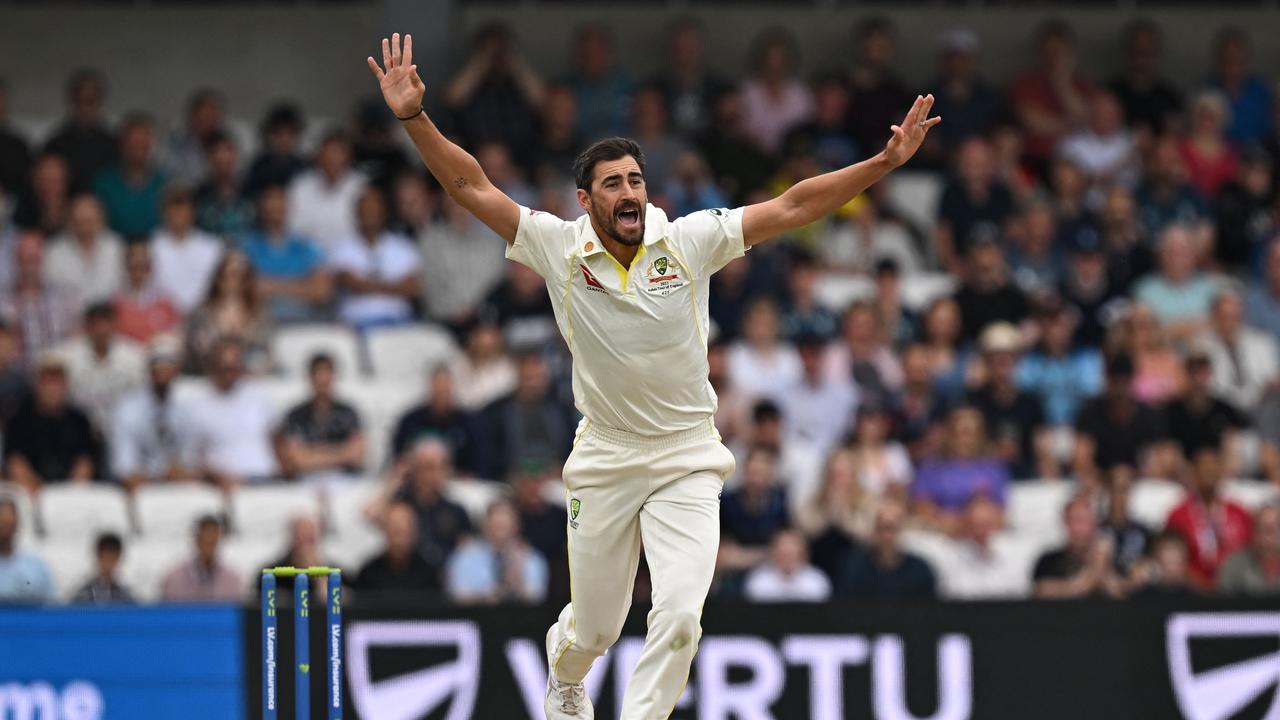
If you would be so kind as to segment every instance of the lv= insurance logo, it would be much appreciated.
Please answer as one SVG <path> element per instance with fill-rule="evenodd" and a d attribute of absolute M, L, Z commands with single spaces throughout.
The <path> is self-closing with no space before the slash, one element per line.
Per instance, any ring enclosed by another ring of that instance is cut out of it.
<path fill-rule="evenodd" d="M 1260 702 L 1267 708 L 1264 715 L 1249 715 L 1264 720 L 1280 720 L 1280 692 L 1276 689 L 1280 680 L 1280 613 L 1184 613 L 1171 616 L 1167 624 L 1166 641 L 1171 684 L 1180 709 L 1186 720 L 1236 720 L 1237 714 L 1246 708 Z M 1261 641 L 1258 645 L 1265 649 L 1256 654 L 1205 669 L 1204 664 L 1193 662 L 1193 653 L 1216 641 L 1238 642 L 1252 640 Z M 1263 700 L 1264 694 L 1269 694 L 1271 698 Z"/>

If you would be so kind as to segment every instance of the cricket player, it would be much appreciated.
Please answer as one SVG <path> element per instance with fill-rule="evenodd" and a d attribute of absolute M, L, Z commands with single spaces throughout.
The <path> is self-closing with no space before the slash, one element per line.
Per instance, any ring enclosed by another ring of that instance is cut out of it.
<path fill-rule="evenodd" d="M 683 689 L 701 635 L 700 612 L 712 579 L 719 540 L 719 495 L 736 462 L 712 424 L 717 401 L 708 379 L 707 342 L 709 276 L 757 243 L 827 216 L 910 158 L 940 117 L 929 117 L 933 96 L 918 97 L 880 154 L 855 165 L 799 182 L 777 198 L 742 208 L 704 210 L 675 220 L 647 202 L 643 152 L 631 139 L 611 138 L 595 142 L 578 157 L 573 170 L 584 215 L 571 222 L 516 204 L 486 178 L 475 158 L 440 134 L 422 108 L 425 88 L 413 63 L 412 37 L 395 35 L 382 41 L 382 65 L 367 58 L 388 105 L 403 124 L 429 170 L 454 199 L 508 242 L 506 256 L 544 276 L 559 328 L 573 357 L 572 383 L 576 407 L 584 415 L 562 475 L 568 491 L 571 600 L 547 634 L 548 680 L 545 708 L 547 720 L 589 720 L 595 716 L 582 682 L 593 662 L 617 640 L 628 611 L 642 543 L 652 575 L 652 601 L 646 641 L 622 701 L 621 720 L 668 719 Z"/>

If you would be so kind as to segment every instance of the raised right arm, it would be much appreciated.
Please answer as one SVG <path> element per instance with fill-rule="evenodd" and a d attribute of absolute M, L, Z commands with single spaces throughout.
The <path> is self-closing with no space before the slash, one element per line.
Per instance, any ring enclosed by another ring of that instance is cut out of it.
<path fill-rule="evenodd" d="M 488 180 L 475 158 L 443 135 L 421 108 L 425 87 L 412 62 L 412 38 L 405 35 L 402 54 L 399 34 L 395 33 L 390 40 L 382 40 L 383 68 L 371 56 L 366 60 L 378 81 L 386 103 L 408 132 L 424 163 L 443 188 L 462 206 L 511 244 L 515 238 L 519 223 L 519 206 Z"/>

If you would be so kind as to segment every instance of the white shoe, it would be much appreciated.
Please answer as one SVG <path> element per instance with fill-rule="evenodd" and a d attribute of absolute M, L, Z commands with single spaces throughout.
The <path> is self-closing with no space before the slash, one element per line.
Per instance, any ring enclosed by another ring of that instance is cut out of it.
<path fill-rule="evenodd" d="M 547 720 L 594 720 L 594 710 L 583 683 L 565 683 L 557 678 L 552 667 L 554 662 L 552 641 L 554 627 L 547 633 L 548 681 L 544 709 Z"/>

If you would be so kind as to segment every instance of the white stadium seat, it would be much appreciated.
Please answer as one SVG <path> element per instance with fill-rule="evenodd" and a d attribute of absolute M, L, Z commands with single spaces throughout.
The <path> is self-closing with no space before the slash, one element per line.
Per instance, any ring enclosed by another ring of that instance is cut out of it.
<path fill-rule="evenodd" d="M 936 220 L 943 190 L 943 182 L 935 173 L 900 171 L 894 173 L 888 180 L 887 194 L 892 207 L 926 231 L 931 230 Z"/>
<path fill-rule="evenodd" d="M 243 486 L 233 493 L 231 505 L 233 533 L 240 538 L 255 539 L 265 544 L 281 540 L 287 536 L 289 522 L 297 516 L 306 515 L 320 519 L 320 502 L 316 491 L 311 485 L 286 483 L 270 483 Z"/>
<path fill-rule="evenodd" d="M 367 450 L 366 468 L 375 475 L 385 467 L 392 434 L 396 423 L 405 412 L 425 398 L 425 379 L 416 383 L 388 382 L 379 380 L 344 384 L 338 388 L 339 396 L 356 407 L 364 427 Z"/>
<path fill-rule="evenodd" d="M 60 483 L 46 486 L 40 493 L 39 508 L 48 540 L 86 542 L 102 531 L 112 531 L 125 535 L 131 530 L 126 494 L 117 485 L 101 483 Z"/>
<path fill-rule="evenodd" d="M 840 313 L 851 304 L 856 301 L 872 299 L 874 292 L 874 286 L 870 278 L 865 276 L 830 273 L 824 273 L 819 279 L 814 290 L 816 302 L 822 306 Z"/>
<path fill-rule="evenodd" d="M 382 549 L 383 537 L 378 527 L 364 517 L 364 508 L 378 493 L 381 481 L 373 479 L 362 479 L 346 483 L 329 485 L 326 489 L 325 504 L 327 511 L 328 531 L 324 543 L 325 553 L 332 563 L 353 571 Z"/>
<path fill-rule="evenodd" d="M 454 479 L 449 482 L 444 491 L 444 496 L 463 507 L 477 526 L 481 524 L 488 507 L 495 501 L 504 496 L 507 486 L 502 483 L 483 480 L 467 479 Z"/>
<path fill-rule="evenodd" d="M 191 558 L 194 551 L 192 535 L 189 531 L 185 539 L 145 537 L 132 540 L 125 538 L 124 553 L 120 570 L 120 582 L 134 594 L 136 600 L 146 602 L 154 602 L 160 599 L 161 584 L 165 576 L 182 562 Z"/>
<path fill-rule="evenodd" d="M 1009 530 L 1018 536 L 1026 538 L 1037 545 L 1051 544 L 1061 538 L 1063 533 L 1062 509 L 1078 489 L 1074 482 L 1050 479 L 1014 482 L 1010 485 L 1006 511 L 1006 519 Z"/>
<path fill-rule="evenodd" d="M 909 309 L 916 311 L 922 311 L 937 298 L 951 295 L 958 289 L 955 276 L 943 273 L 917 273 L 909 275 L 903 275 L 901 283 L 901 293 L 903 305 Z"/>
<path fill-rule="evenodd" d="M 457 348 L 448 332 L 436 325 L 418 324 L 373 329 L 368 332 L 367 341 L 371 370 L 379 380 L 406 382 L 416 386 L 423 384 L 427 369 L 448 361 L 457 353 Z"/>
<path fill-rule="evenodd" d="M 306 378 L 308 361 L 316 354 L 322 352 L 329 354 L 334 358 L 338 378 L 348 378 L 360 375 L 362 366 L 358 338 L 350 328 L 334 324 L 304 324 L 287 326 L 277 329 L 272 337 L 271 351 L 274 361 L 286 377 Z"/>
<path fill-rule="evenodd" d="M 281 419 L 290 409 L 308 398 L 311 393 L 307 379 L 295 377 L 277 377 L 269 376 L 265 377 L 248 379 L 244 382 L 254 383 L 269 396 L 275 408 L 277 420 Z"/>
<path fill-rule="evenodd" d="M 1229 480 L 1223 490 L 1228 497 L 1253 512 L 1265 504 L 1277 502 L 1280 498 L 1280 489 L 1270 482 L 1250 480 Z"/>
<path fill-rule="evenodd" d="M 134 497 L 134 506 L 140 532 L 149 540 L 160 540 L 171 542 L 192 537 L 195 521 L 201 516 L 209 514 L 219 515 L 226 510 L 225 499 L 221 492 L 206 484 L 188 482 L 148 485 L 139 488 Z"/>
<path fill-rule="evenodd" d="M 287 543 L 284 537 L 267 543 L 258 538 L 239 536 L 226 537 L 220 548 L 220 559 L 239 576 L 246 597 L 250 597 L 252 589 L 257 588 L 257 582 L 262 570 L 278 560 L 286 552 Z"/>
<path fill-rule="evenodd" d="M 1183 499 L 1185 491 L 1181 484 L 1163 479 L 1144 479 L 1138 481 L 1133 485 L 1130 496 L 1130 515 L 1134 520 L 1143 525 L 1156 530 L 1164 527 L 1168 515 Z"/>
<path fill-rule="evenodd" d="M 94 571 L 94 544 L 96 540 L 96 533 L 44 542 L 32 548 L 46 563 L 53 577 L 56 598 L 61 601 L 66 601 L 88 580 Z"/>

